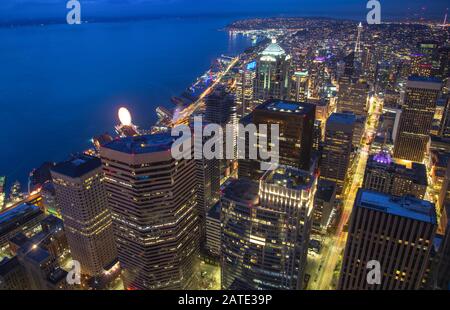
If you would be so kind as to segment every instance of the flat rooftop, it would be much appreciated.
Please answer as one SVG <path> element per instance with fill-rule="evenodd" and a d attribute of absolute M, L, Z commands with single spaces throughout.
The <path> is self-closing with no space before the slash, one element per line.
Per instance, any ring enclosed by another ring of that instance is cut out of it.
<path fill-rule="evenodd" d="M 5 276 L 16 268 L 19 268 L 20 266 L 18 258 L 15 255 L 13 258 L 9 258 L 7 257 L 3 258 L 0 262 L 0 276 Z"/>
<path fill-rule="evenodd" d="M 25 223 L 33 218 L 42 214 L 43 212 L 37 206 L 24 203 L 6 211 L 0 214 L 0 234 L 2 234 L 12 230 L 18 226 Z"/>
<path fill-rule="evenodd" d="M 367 208 L 386 213 L 428 223 L 435 224 L 437 223 L 435 206 L 430 202 L 412 197 L 413 196 L 396 197 L 370 190 L 360 189 L 355 202 L 356 206 L 362 208 Z"/>
<path fill-rule="evenodd" d="M 385 171 L 397 174 L 407 178 L 411 180 L 416 184 L 427 186 L 428 185 L 426 167 L 424 164 L 412 162 L 410 166 L 408 166 L 400 163 L 396 163 L 388 153 L 381 153 L 374 155 L 370 155 L 367 162 L 367 168 L 382 169 Z"/>
<path fill-rule="evenodd" d="M 19 251 L 25 255 L 28 259 L 36 263 L 40 264 L 44 262 L 50 258 L 51 256 L 49 252 L 38 245 L 33 244 L 32 242 L 27 243 L 21 247 Z"/>
<path fill-rule="evenodd" d="M 440 79 L 433 77 L 429 77 L 411 76 L 410 78 L 409 76 L 406 87 L 417 88 L 422 88 L 426 89 L 435 90 L 437 91 L 441 89 L 442 85 L 442 81 Z"/>
<path fill-rule="evenodd" d="M 248 204 L 257 204 L 259 200 L 258 194 L 259 188 L 257 183 L 247 179 L 234 179 L 229 182 L 228 186 L 225 187 L 223 191 L 223 197 L 235 201 Z"/>
<path fill-rule="evenodd" d="M 131 154 L 142 154 L 158 152 L 166 151 L 171 149 L 173 142 L 179 137 L 172 137 L 170 133 L 164 133 L 130 137 L 123 138 L 117 139 L 103 146 L 103 148 L 109 149 L 124 153 Z"/>
<path fill-rule="evenodd" d="M 271 171 L 267 171 L 265 175 L 263 176 L 262 181 L 267 184 L 275 185 L 286 188 L 290 189 L 299 190 L 307 190 L 311 188 L 315 180 L 315 176 L 306 171 L 287 166 L 280 166 L 276 169 Z"/>
<path fill-rule="evenodd" d="M 83 154 L 75 156 L 67 161 L 59 163 L 51 169 L 51 171 L 73 178 L 77 178 L 82 176 L 92 171 L 101 167 L 101 160 L 98 158 Z"/>
<path fill-rule="evenodd" d="M 351 113 L 332 113 L 329 117 L 327 121 L 329 123 L 336 123 L 340 124 L 351 125 L 355 123 L 356 122 L 356 118 L 355 114 Z"/>
<path fill-rule="evenodd" d="M 255 108 L 257 110 L 261 110 L 282 113 L 291 114 L 295 114 L 300 115 L 309 113 L 313 110 L 315 110 L 315 105 L 308 103 L 302 103 L 293 101 L 279 100 L 269 100 Z"/>
<path fill-rule="evenodd" d="M 317 190 L 315 198 L 326 202 L 330 202 L 335 195 L 336 189 L 336 183 L 326 180 L 320 180 L 318 183 Z"/>
<path fill-rule="evenodd" d="M 209 218 L 220 219 L 221 207 L 220 201 L 219 201 L 209 210 L 207 215 Z"/>

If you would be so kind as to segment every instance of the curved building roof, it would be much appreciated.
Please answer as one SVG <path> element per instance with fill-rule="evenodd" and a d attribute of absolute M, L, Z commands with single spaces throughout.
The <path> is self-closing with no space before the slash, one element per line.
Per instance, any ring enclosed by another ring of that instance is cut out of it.
<path fill-rule="evenodd" d="M 278 56 L 285 55 L 286 53 L 284 49 L 278 44 L 277 45 L 276 40 L 273 40 L 271 44 L 269 44 L 267 48 L 261 53 L 261 55 L 266 56 Z"/>

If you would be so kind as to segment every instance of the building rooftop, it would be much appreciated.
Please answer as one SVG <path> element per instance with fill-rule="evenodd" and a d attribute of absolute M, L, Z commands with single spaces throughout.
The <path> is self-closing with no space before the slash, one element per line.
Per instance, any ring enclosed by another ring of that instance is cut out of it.
<path fill-rule="evenodd" d="M 321 200 L 325 202 L 330 202 L 333 198 L 335 196 L 336 188 L 336 183 L 326 180 L 321 180 L 318 182 L 317 191 L 315 197 L 315 199 L 317 199 Z"/>
<path fill-rule="evenodd" d="M 210 218 L 216 219 L 220 219 L 221 207 L 220 201 L 218 201 L 208 212 L 207 216 Z"/>
<path fill-rule="evenodd" d="M 11 243 L 19 247 L 20 247 L 26 244 L 29 240 L 29 239 L 23 232 L 19 232 L 19 233 L 12 237 L 9 241 Z"/>
<path fill-rule="evenodd" d="M 49 274 L 48 279 L 48 281 L 53 284 L 56 285 L 60 283 L 62 281 L 66 279 L 68 272 L 60 268 L 56 268 Z"/>
<path fill-rule="evenodd" d="M 236 201 L 243 203 L 256 205 L 259 201 L 258 193 L 259 189 L 257 183 L 246 179 L 234 179 L 229 182 L 228 186 L 225 187 L 223 191 L 223 197 L 231 200 Z"/>
<path fill-rule="evenodd" d="M 408 79 L 408 81 L 417 81 L 421 82 L 438 83 L 442 83 L 442 80 L 438 78 L 434 77 L 430 77 L 416 76 L 410 76 Z"/>
<path fill-rule="evenodd" d="M 264 183 L 278 186 L 290 189 L 299 190 L 308 190 L 314 185 L 315 176 L 307 171 L 302 170 L 298 169 L 288 166 L 280 166 L 276 169 L 271 171 L 267 171 L 263 177 L 262 180 Z"/>
<path fill-rule="evenodd" d="M 170 132 L 164 133 L 156 134 L 122 138 L 118 139 L 106 144 L 103 148 L 109 149 L 124 153 L 131 154 L 141 154 L 159 152 L 170 150 L 173 143 L 179 137 L 172 137 Z"/>
<path fill-rule="evenodd" d="M 367 164 L 368 169 L 373 168 L 382 168 L 382 169 L 405 177 L 411 180 L 416 184 L 427 186 L 428 185 L 426 168 L 424 164 L 418 163 L 412 163 L 410 167 L 397 163 L 390 157 L 389 153 L 385 152 L 381 152 L 374 155 L 370 155 Z"/>
<path fill-rule="evenodd" d="M 436 91 L 440 90 L 442 86 L 442 82 L 440 79 L 433 77 L 409 76 L 407 83 L 407 87 L 416 88 L 423 88 L 427 89 L 436 90 Z"/>
<path fill-rule="evenodd" d="M 23 255 L 27 257 L 27 259 L 39 264 L 46 261 L 47 260 L 51 257 L 50 252 L 45 249 L 41 247 L 38 243 L 34 243 L 31 241 L 29 241 L 19 249 L 19 252 Z"/>
<path fill-rule="evenodd" d="M 335 123 L 348 125 L 352 125 L 356 122 L 356 118 L 355 114 L 351 113 L 332 113 L 329 117 L 327 121 L 329 123 Z"/>
<path fill-rule="evenodd" d="M 261 55 L 266 56 L 278 56 L 285 55 L 286 53 L 284 49 L 274 40 L 269 44 L 264 51 L 261 52 Z"/>
<path fill-rule="evenodd" d="M 63 220 L 53 215 L 48 215 L 48 216 L 44 218 L 41 222 L 42 227 L 43 225 L 43 230 L 53 231 L 64 227 Z"/>
<path fill-rule="evenodd" d="M 295 114 L 306 114 L 313 110 L 315 112 L 315 105 L 308 103 L 301 103 L 293 101 L 279 100 L 269 100 L 255 108 L 258 110 L 263 110 L 281 113 L 286 113 L 286 114 L 290 113 Z"/>
<path fill-rule="evenodd" d="M 256 69 L 257 63 L 256 61 L 253 61 L 251 62 L 246 65 L 246 69 L 250 71 L 252 71 Z"/>
<path fill-rule="evenodd" d="M 411 196 L 398 197 L 369 190 L 359 189 L 355 203 L 357 207 L 367 208 L 386 213 L 419 221 L 435 224 L 437 223 L 435 207 L 432 203 L 427 201 L 418 199 Z"/>
<path fill-rule="evenodd" d="M 25 223 L 33 218 L 43 214 L 39 207 L 32 205 L 24 203 L 6 211 L 0 214 L 0 234 L 6 233 L 12 230 Z"/>
<path fill-rule="evenodd" d="M 83 154 L 75 156 L 67 161 L 59 163 L 51 169 L 54 172 L 73 178 L 78 178 L 92 171 L 101 167 L 101 160 L 98 158 Z"/>
<path fill-rule="evenodd" d="M 0 262 L 0 276 L 4 276 L 16 268 L 17 268 L 20 266 L 18 258 L 15 255 L 13 258 L 9 258 L 7 257 L 3 258 Z"/>

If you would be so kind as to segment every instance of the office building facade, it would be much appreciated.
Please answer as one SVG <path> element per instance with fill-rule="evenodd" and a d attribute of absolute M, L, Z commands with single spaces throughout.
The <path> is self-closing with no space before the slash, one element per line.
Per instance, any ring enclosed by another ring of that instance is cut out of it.
<path fill-rule="evenodd" d="M 107 196 L 101 162 L 99 158 L 83 155 L 78 155 L 53 167 L 51 172 L 56 194 L 56 199 L 62 213 L 66 235 L 73 259 L 80 262 L 82 273 L 91 276 L 101 275 L 110 264 L 118 257 L 113 233 L 111 212 L 108 207 Z"/>
<path fill-rule="evenodd" d="M 432 125 L 436 107 L 436 103 L 441 89 L 441 81 L 433 78 L 414 77 L 410 77 L 407 83 L 406 88 L 405 101 L 403 105 L 396 139 L 394 147 L 394 157 L 399 159 L 417 162 L 422 162 L 425 156 L 430 138 L 430 132 Z"/>
<path fill-rule="evenodd" d="M 124 270 L 124 286 L 129 289 L 182 289 L 187 287 L 192 276 L 195 262 L 199 249 L 199 237 L 200 233 L 197 202 L 199 182 L 196 173 L 197 166 L 194 159 L 176 159 L 171 155 L 171 148 L 176 138 L 165 133 L 119 139 L 105 145 L 100 150 L 108 195 L 109 206 L 113 214 L 113 220 L 119 259 L 121 266 Z M 190 152 L 193 158 L 193 147 L 182 152 Z"/>
<path fill-rule="evenodd" d="M 394 290 L 402 289 L 411 290 L 420 288 L 429 276 L 429 257 L 437 225 L 435 208 L 432 203 L 409 196 L 397 197 L 369 190 L 360 189 L 357 194 L 350 221 L 348 235 L 339 282 L 339 289 L 351 290 L 355 289 Z M 380 280 L 379 284 L 368 280 L 374 278 L 368 273 L 375 267 L 367 263 L 379 262 Z"/>

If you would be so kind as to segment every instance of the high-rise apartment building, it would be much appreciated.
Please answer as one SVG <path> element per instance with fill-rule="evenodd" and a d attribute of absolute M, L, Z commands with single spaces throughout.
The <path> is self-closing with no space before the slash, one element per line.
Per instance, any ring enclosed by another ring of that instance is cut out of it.
<path fill-rule="evenodd" d="M 101 162 L 99 158 L 83 155 L 78 155 L 53 167 L 51 172 L 56 194 L 56 198 L 61 211 L 67 239 L 71 253 L 73 259 L 80 262 L 82 273 L 91 276 L 101 275 L 112 262 L 117 259 L 117 254 L 114 235 L 113 234 L 111 213 L 108 207 L 107 196 Z"/>
<path fill-rule="evenodd" d="M 409 196 L 397 197 L 369 190 L 360 189 L 357 194 L 350 221 L 348 236 L 339 283 L 339 289 L 376 289 L 380 290 L 413 289 L 419 289 L 429 276 L 429 257 L 437 225 L 435 208 L 432 203 Z M 377 278 L 368 272 L 376 269 L 379 263 L 380 284 L 371 281 Z"/>
<path fill-rule="evenodd" d="M 176 138 L 167 133 L 117 139 L 101 147 L 100 151 L 108 195 L 109 206 L 113 214 L 113 220 L 119 259 L 121 266 L 124 270 L 124 286 L 129 289 L 181 289 L 187 287 L 193 274 L 194 266 L 199 247 L 199 234 L 200 234 L 197 203 L 199 182 L 196 173 L 197 166 L 193 156 L 193 148 L 182 150 L 186 158 L 189 154 L 192 159 L 175 159 L 170 152 Z"/>
<path fill-rule="evenodd" d="M 394 157 L 400 159 L 418 162 L 422 162 L 425 156 L 426 150 L 430 137 L 430 132 L 432 125 L 436 107 L 436 103 L 441 89 L 441 81 L 433 78 L 413 77 L 409 77 L 406 87 L 405 100 L 403 106 L 394 147 Z"/>

